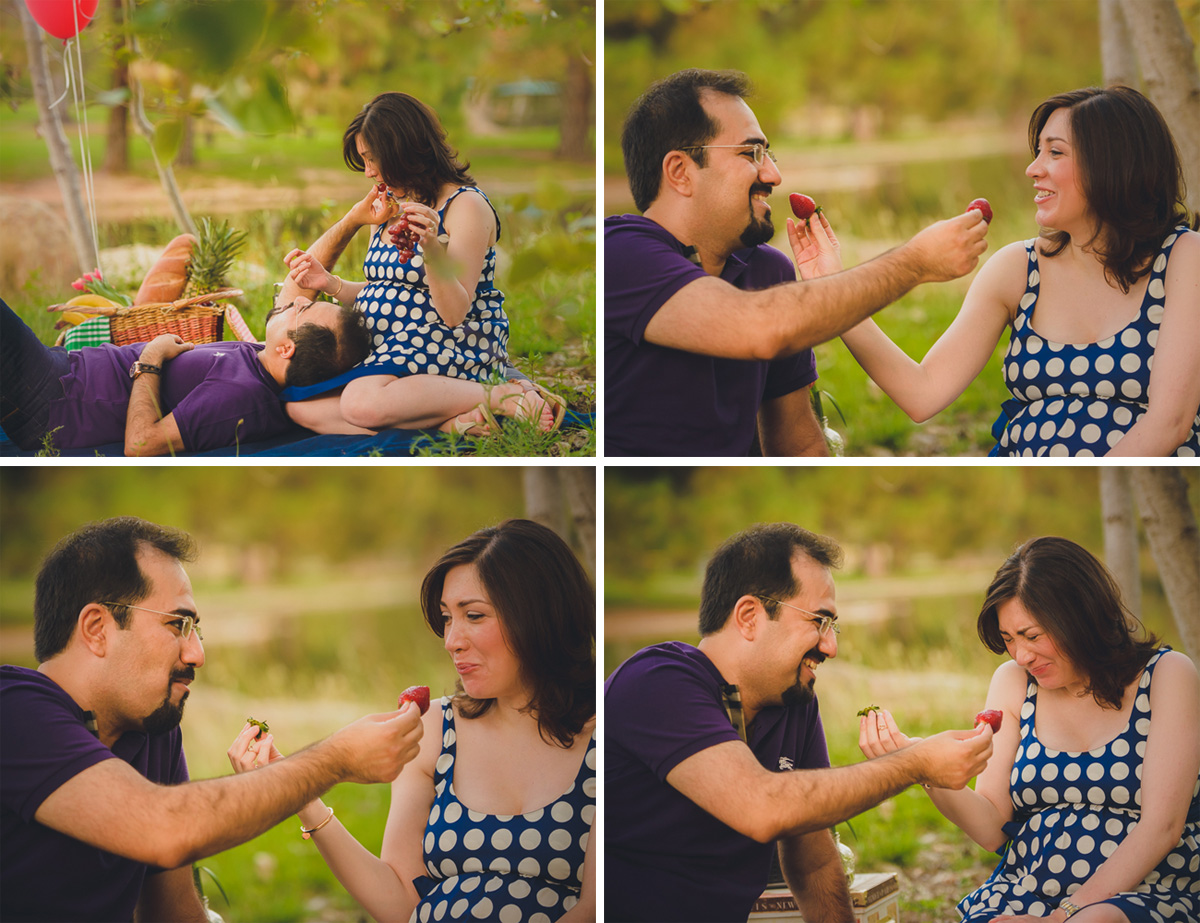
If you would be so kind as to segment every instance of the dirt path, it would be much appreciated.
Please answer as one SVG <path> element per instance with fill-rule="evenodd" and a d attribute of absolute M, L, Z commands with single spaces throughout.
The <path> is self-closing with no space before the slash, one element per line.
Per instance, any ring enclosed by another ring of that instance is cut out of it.
<path fill-rule="evenodd" d="M 326 201 L 350 203 L 366 193 L 364 179 L 346 171 L 308 170 L 301 172 L 299 180 L 291 185 L 277 182 L 256 184 L 217 178 L 195 177 L 180 182 L 184 203 L 193 214 L 219 215 L 258 210 L 277 210 L 298 207 L 315 207 Z M 94 179 L 96 209 L 100 221 L 122 221 L 150 217 L 168 217 L 171 213 L 169 202 L 158 180 L 152 177 L 96 175 Z M 52 176 L 19 183 L 0 182 L 0 195 L 37 200 L 63 215 L 62 199 L 57 182 Z M 499 195 L 508 195 L 531 190 L 530 180 L 495 179 L 486 181 L 487 191 Z M 573 192 L 587 192 L 594 189 L 594 180 L 562 180 L 562 185 Z"/>

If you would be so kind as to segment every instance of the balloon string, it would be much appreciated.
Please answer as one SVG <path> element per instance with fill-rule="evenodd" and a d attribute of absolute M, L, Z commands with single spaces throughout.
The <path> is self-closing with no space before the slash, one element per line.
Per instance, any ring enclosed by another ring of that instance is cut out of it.
<path fill-rule="evenodd" d="M 76 123 L 80 149 L 81 169 L 96 266 L 99 269 L 98 225 L 95 200 L 94 176 L 90 148 L 86 141 L 90 135 L 87 114 L 86 94 L 81 47 L 77 32 L 76 37 L 66 43 L 66 67 L 68 83 L 74 90 L 73 97 L 77 114 Z M 74 61 L 75 79 L 71 80 L 72 68 L 72 61 Z M 71 54 L 72 41 L 74 45 L 75 55 Z M 78 10 L 76 6 L 76 22 L 78 25 Z"/>

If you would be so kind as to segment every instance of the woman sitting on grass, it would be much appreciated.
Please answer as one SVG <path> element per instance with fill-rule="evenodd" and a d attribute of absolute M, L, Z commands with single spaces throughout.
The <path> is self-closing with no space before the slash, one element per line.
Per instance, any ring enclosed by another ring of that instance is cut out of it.
<path fill-rule="evenodd" d="M 377 183 L 310 251 L 292 250 L 285 259 L 291 269 L 281 298 L 300 290 L 320 293 L 363 311 L 373 335 L 374 351 L 363 364 L 322 386 L 323 396 L 287 403 L 288 414 L 299 424 L 321 433 L 363 433 L 388 428 L 440 428 L 466 435 L 486 435 L 498 414 L 514 416 L 545 432 L 560 424 L 566 403 L 525 379 L 503 383 L 507 361 L 508 320 L 503 309 L 504 296 L 493 284 L 500 224 L 493 207 L 449 144 L 434 111 L 410 95 L 395 92 L 378 95 L 353 119 L 342 138 L 345 163 Z M 328 273 L 321 260 L 331 264 L 362 226 L 374 227 L 364 266 L 365 282 L 351 282 Z"/>
<path fill-rule="evenodd" d="M 1165 923 L 1200 919 L 1200 695 L 1200 681 L 1192 661 L 1142 633 L 1121 602 L 1119 589 L 1105 567 L 1083 548 L 1062 538 L 1048 537 L 1027 541 L 997 570 L 976 625 L 985 646 L 1012 659 L 995 670 L 986 703 L 1003 714 L 992 757 L 973 790 L 927 790 L 936 807 L 980 845 L 1004 856 L 988 880 L 957 905 L 966 922 L 1050 920 L 1054 923 Z M 860 720 L 860 748 L 871 759 L 907 746 L 915 740 L 902 734 L 889 711 L 879 710 Z"/>
<path fill-rule="evenodd" d="M 1200 449 L 1200 235 L 1189 229 L 1180 161 L 1168 126 L 1152 103 L 1134 89 L 1116 87 L 1082 89 L 1051 97 L 1036 108 L 1028 125 L 1033 161 L 1024 172 L 1033 180 L 1037 221 L 1043 236 L 1003 246 L 979 271 L 955 320 L 919 364 L 911 359 L 870 319 L 844 334 L 842 340 L 871 377 L 915 422 L 923 422 L 950 405 L 982 371 L 1005 328 L 1012 328 L 1002 370 L 1011 395 L 993 429 L 997 456 L 1196 456 Z M 814 239 L 828 254 L 837 242 L 802 224 L 798 240 Z"/>
<path fill-rule="evenodd" d="M 427 573 L 421 589 L 422 607 L 430 628 L 442 639 L 459 675 L 457 694 L 440 699 L 425 715 L 421 752 L 392 784 L 392 799 L 379 858 L 362 846 L 319 798 L 304 808 L 298 816 L 338 879 L 375 920 L 583 921 L 595 919 L 595 739 L 594 592 L 584 570 L 566 543 L 548 528 L 526 520 L 511 520 L 476 533 L 449 550 Z M 227 753 L 237 772 L 253 769 L 264 754 L 281 759 L 269 733 L 258 740 L 258 729 L 248 723 Z"/>

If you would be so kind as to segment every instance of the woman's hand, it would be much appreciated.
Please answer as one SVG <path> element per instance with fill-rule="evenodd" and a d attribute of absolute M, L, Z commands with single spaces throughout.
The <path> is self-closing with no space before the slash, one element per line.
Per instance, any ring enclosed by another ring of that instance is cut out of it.
<path fill-rule="evenodd" d="M 278 759 L 284 759 L 283 755 L 274 745 L 273 735 L 269 733 L 263 734 L 260 739 L 261 728 L 247 722 L 227 752 L 227 756 L 235 772 L 240 773 L 261 767 Z"/>
<path fill-rule="evenodd" d="M 306 251 L 298 249 L 294 249 L 285 256 L 284 261 L 290 268 L 288 278 L 302 289 L 324 292 L 329 288 L 334 287 L 333 277 L 325 269 L 318 259 Z"/>
<path fill-rule="evenodd" d="M 387 186 L 381 182 L 372 186 L 370 190 L 364 198 L 353 206 L 344 220 L 359 227 L 370 225 L 377 225 L 389 220 L 397 213 L 398 207 L 396 202 L 387 196 Z"/>
<path fill-rule="evenodd" d="M 823 212 L 818 212 L 805 221 L 799 222 L 790 217 L 787 220 L 788 237 L 801 279 L 807 280 L 842 271 L 842 265 L 839 242 Z"/>
<path fill-rule="evenodd" d="M 870 711 L 860 718 L 860 729 L 859 746 L 866 757 L 873 758 L 897 751 L 917 742 L 922 738 L 910 738 L 900 731 L 891 713 L 884 709 Z"/>
<path fill-rule="evenodd" d="M 439 219 L 437 212 L 422 203 L 404 203 L 401 209 L 401 216 L 407 219 L 407 227 L 414 234 L 424 253 L 428 256 L 434 246 L 441 246 L 437 243 Z"/>

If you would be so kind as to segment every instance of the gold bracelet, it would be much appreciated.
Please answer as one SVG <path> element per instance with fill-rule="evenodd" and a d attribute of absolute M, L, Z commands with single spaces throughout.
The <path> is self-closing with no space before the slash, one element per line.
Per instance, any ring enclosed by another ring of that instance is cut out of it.
<path fill-rule="evenodd" d="M 330 297 L 340 300 L 338 296 L 343 286 L 343 280 L 336 276 L 332 277 L 338 281 L 338 287 L 336 291 L 329 293 Z"/>
<path fill-rule="evenodd" d="M 1065 919 L 1069 919 L 1075 914 L 1079 912 L 1082 908 L 1070 901 L 1065 899 L 1059 902 L 1058 909 L 1064 910 L 1066 914 Z"/>
<path fill-rule="evenodd" d="M 328 816 L 321 822 L 317 825 L 311 828 L 307 828 L 301 825 L 302 838 L 308 840 L 312 834 L 318 831 L 328 824 L 334 818 L 334 809 L 330 806 Z"/>

